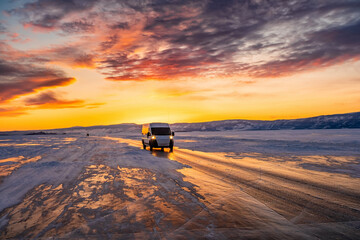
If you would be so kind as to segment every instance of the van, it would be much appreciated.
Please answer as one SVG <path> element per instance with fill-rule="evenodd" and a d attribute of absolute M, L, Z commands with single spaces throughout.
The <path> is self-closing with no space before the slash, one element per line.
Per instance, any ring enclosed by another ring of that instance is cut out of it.
<path fill-rule="evenodd" d="M 165 147 L 170 148 L 170 152 L 174 151 L 173 150 L 174 142 L 174 132 L 171 131 L 169 124 L 165 123 L 151 123 L 147 124 L 142 125 L 142 141 L 143 149 L 146 149 L 147 146 L 149 146 L 151 151 L 155 148 L 159 148 L 163 151 Z"/>

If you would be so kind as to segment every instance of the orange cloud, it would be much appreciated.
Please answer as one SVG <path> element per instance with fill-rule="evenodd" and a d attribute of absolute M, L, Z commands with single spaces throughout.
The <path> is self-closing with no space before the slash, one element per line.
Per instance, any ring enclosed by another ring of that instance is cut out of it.
<path fill-rule="evenodd" d="M 0 108 L 0 117 L 16 117 L 22 115 L 27 114 L 25 108 L 21 107 L 13 107 L 9 108 Z"/>
<path fill-rule="evenodd" d="M 35 50 L 30 51 L 31 56 L 41 56 L 42 61 L 50 63 L 54 65 L 62 65 L 69 66 L 73 68 L 88 68 L 92 69 L 96 67 L 96 57 L 97 53 L 89 53 L 83 50 L 84 44 L 80 42 L 79 43 L 75 43 L 71 45 L 59 46 L 54 46 L 50 48 L 41 49 Z"/>
<path fill-rule="evenodd" d="M 44 92 L 37 95 L 38 96 L 28 98 L 24 100 L 25 105 L 28 106 L 34 106 L 37 108 L 47 109 L 56 108 L 74 108 L 83 107 L 84 105 L 84 101 L 80 100 L 65 100 L 58 97 L 54 92 L 50 91 L 46 92 Z"/>
<path fill-rule="evenodd" d="M 30 77 L 13 83 L 0 83 L 0 102 L 5 102 L 17 98 L 21 96 L 27 95 L 41 90 L 64 86 L 71 84 L 75 82 L 75 78 L 62 78 L 48 79 L 34 78 Z"/>
<path fill-rule="evenodd" d="M 24 105 L 20 107 L 19 106 L 3 108 L 0 108 L 0 117 L 15 117 L 27 114 L 30 110 L 45 109 L 54 109 L 77 108 L 82 108 L 93 109 L 105 104 L 106 103 L 87 103 L 83 100 L 76 99 L 74 100 L 68 100 L 58 96 L 55 92 L 49 91 L 45 92 L 42 92 L 32 97 L 25 98 L 22 102 Z"/>
<path fill-rule="evenodd" d="M 67 45 L 33 51 L 33 55 L 40 56 L 44 62 L 67 65 L 76 68 L 96 68 L 105 75 L 107 80 L 122 81 L 165 80 L 184 77 L 211 76 L 219 77 L 227 74 L 257 77 L 272 77 L 295 74 L 300 71 L 307 71 L 317 68 L 341 63 L 342 58 L 349 59 L 358 58 L 360 53 L 358 49 L 360 22 L 351 18 L 357 13 L 353 3 L 329 3 L 325 6 L 321 3 L 315 3 L 311 10 L 302 0 L 276 7 L 263 1 L 246 4 L 229 1 L 190 1 L 174 4 L 164 0 L 140 2 L 126 1 L 116 1 L 111 4 L 112 11 L 104 11 L 108 6 L 108 1 L 48 1 L 36 0 L 6 12 L 19 16 L 24 27 L 43 32 L 55 31 L 63 37 L 70 36 Z M 326 19 L 320 24 L 312 21 L 319 18 Z M 260 61 L 248 60 L 253 57 Z M 116 11 L 117 18 L 113 18 Z"/>
<path fill-rule="evenodd" d="M 36 25 L 31 23 L 24 23 L 23 26 L 26 29 L 30 29 L 35 32 L 46 33 L 52 32 L 53 31 L 57 29 L 54 27 L 48 27 L 46 28 L 39 26 Z"/>
<path fill-rule="evenodd" d="M 6 102 L 24 95 L 26 95 L 46 89 L 70 85 L 76 81 L 76 79 L 72 77 L 68 77 L 63 71 L 43 66 L 43 61 L 40 56 L 33 56 L 13 49 L 8 44 L 2 43 L 0 46 L 0 98 L 0 102 Z"/>

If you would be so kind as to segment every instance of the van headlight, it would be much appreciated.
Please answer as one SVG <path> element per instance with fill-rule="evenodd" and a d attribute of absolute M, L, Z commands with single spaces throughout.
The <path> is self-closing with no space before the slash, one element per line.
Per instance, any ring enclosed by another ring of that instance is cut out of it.
<path fill-rule="evenodd" d="M 153 140 L 157 138 L 154 136 L 152 136 L 151 139 L 153 139 Z"/>
<path fill-rule="evenodd" d="M 173 139 L 173 136 L 170 136 L 170 139 Z"/>

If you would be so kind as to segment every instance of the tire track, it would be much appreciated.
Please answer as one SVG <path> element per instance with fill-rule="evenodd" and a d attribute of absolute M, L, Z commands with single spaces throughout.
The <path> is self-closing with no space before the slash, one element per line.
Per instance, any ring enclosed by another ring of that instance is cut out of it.
<path fill-rule="evenodd" d="M 237 186 L 243 191 L 265 204 L 269 207 L 288 219 L 298 223 L 323 222 L 337 222 L 356 221 L 360 220 L 360 192 L 353 189 L 343 188 L 329 182 L 326 184 L 316 179 L 311 179 L 311 171 L 295 169 L 292 176 L 281 172 L 277 172 L 276 168 L 270 170 L 259 166 L 254 166 L 245 162 L 240 162 L 241 158 L 235 162 L 230 158 L 223 158 L 213 154 L 175 148 L 174 153 L 169 153 L 155 152 L 155 155 L 168 158 L 190 166 L 195 169 Z M 141 147 L 141 142 L 135 140 L 112 138 L 122 142 L 127 143 L 132 146 Z"/>

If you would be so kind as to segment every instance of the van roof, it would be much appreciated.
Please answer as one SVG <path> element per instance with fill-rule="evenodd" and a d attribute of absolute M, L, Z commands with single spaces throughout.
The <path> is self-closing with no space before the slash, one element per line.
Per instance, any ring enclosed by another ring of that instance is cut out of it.
<path fill-rule="evenodd" d="M 168 128 L 169 128 L 169 124 L 167 123 L 150 123 L 150 125 L 149 123 L 150 127 L 156 127 L 163 128 L 161 127 Z"/>

